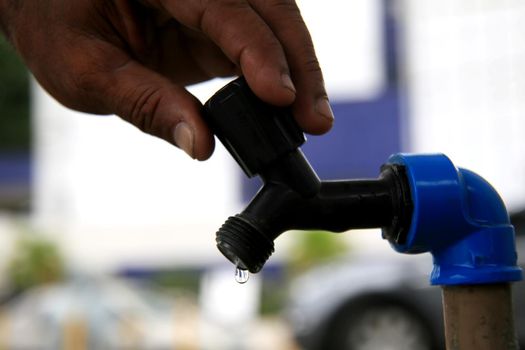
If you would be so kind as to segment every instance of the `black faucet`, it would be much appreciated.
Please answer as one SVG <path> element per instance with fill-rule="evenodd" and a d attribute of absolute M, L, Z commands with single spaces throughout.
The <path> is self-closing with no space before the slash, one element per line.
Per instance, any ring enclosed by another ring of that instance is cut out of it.
<path fill-rule="evenodd" d="M 290 109 L 271 106 L 258 99 L 250 89 L 244 78 L 240 77 L 225 86 L 206 102 L 203 113 L 209 126 L 249 177 L 259 175 L 264 184 L 243 212 L 229 218 L 217 232 L 217 245 L 222 254 L 239 268 L 254 273 L 259 272 L 274 250 L 274 239 L 284 232 L 291 229 L 341 232 L 356 228 L 382 228 L 383 237 L 402 244 L 410 225 L 412 213 L 412 204 L 409 185 L 403 165 L 388 164 L 382 167 L 378 179 L 329 181 L 321 181 L 299 148 L 306 141 L 303 132 L 296 123 Z"/>

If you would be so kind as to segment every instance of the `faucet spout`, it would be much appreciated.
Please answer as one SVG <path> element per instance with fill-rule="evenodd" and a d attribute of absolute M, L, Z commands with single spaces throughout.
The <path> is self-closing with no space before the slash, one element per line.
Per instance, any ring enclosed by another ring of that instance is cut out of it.
<path fill-rule="evenodd" d="M 258 272 L 272 253 L 274 249 L 273 241 L 282 233 L 289 230 L 321 230 L 335 232 L 341 232 L 358 228 L 382 228 L 385 236 L 399 236 L 404 234 L 410 226 L 411 202 L 402 200 L 406 187 L 402 169 L 396 166 L 384 167 L 380 177 L 376 179 L 358 180 L 324 181 L 320 183 L 319 191 L 314 196 L 305 196 L 283 183 L 270 181 L 266 182 L 244 211 L 234 217 L 230 217 L 217 233 L 217 247 L 234 264 L 253 273 Z"/>

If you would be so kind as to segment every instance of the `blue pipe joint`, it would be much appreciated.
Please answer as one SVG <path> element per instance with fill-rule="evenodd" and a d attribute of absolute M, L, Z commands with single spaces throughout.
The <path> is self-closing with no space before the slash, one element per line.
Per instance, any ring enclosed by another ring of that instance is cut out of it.
<path fill-rule="evenodd" d="M 522 271 L 517 265 L 517 256 L 514 230 L 505 206 L 501 198 L 492 186 L 480 176 L 466 169 L 456 168 L 449 158 L 442 154 L 415 155 L 397 154 L 389 158 L 388 163 L 405 166 L 413 204 L 413 211 L 410 227 L 403 241 L 390 241 L 393 248 L 398 252 L 411 254 L 429 252 L 433 255 L 434 266 L 430 280 L 432 285 L 462 285 L 500 283 L 522 280 Z"/>

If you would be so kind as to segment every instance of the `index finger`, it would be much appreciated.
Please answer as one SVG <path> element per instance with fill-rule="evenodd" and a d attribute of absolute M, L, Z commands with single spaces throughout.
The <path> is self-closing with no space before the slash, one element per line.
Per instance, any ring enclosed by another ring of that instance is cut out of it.
<path fill-rule="evenodd" d="M 297 90 L 297 95 L 293 105 L 294 114 L 301 127 L 307 132 L 318 134 L 328 131 L 332 126 L 334 118 L 329 104 L 322 73 L 308 29 L 294 0 L 249 0 L 253 7 L 268 24 L 282 45 L 290 68 L 291 74 Z"/>
<path fill-rule="evenodd" d="M 229 59 L 239 66 L 248 83 L 256 95 L 267 102 L 276 105 L 289 105 L 295 100 L 295 88 L 292 82 L 285 54 L 281 44 L 265 21 L 258 15 L 246 0 L 216 0 L 212 1 L 178 0 L 160 0 L 161 5 L 175 18 L 181 23 L 189 27 L 200 30 L 206 34 L 214 43 L 218 45 Z"/>

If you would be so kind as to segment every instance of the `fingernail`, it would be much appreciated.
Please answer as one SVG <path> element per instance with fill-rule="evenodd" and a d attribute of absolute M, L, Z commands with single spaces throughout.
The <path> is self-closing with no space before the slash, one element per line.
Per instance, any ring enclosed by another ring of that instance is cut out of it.
<path fill-rule="evenodd" d="M 316 112 L 322 116 L 332 121 L 334 120 L 334 116 L 328 100 L 327 98 L 323 97 L 318 99 L 316 104 L 315 107 Z"/>
<path fill-rule="evenodd" d="M 287 73 L 283 73 L 281 76 L 281 82 L 283 86 L 284 87 L 290 90 L 291 90 L 295 95 L 296 91 L 295 87 L 290 77 Z"/>
<path fill-rule="evenodd" d="M 186 152 L 191 158 L 195 159 L 194 152 L 194 135 L 192 129 L 184 122 L 179 122 L 175 128 L 174 133 L 174 141 L 177 146 L 178 147 Z"/>

